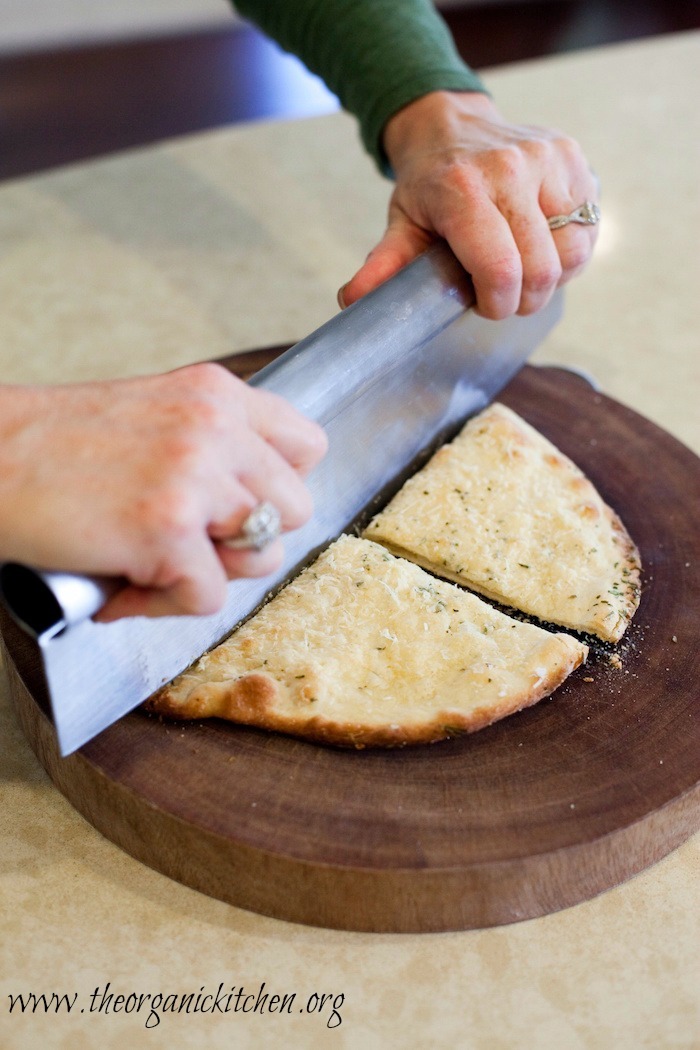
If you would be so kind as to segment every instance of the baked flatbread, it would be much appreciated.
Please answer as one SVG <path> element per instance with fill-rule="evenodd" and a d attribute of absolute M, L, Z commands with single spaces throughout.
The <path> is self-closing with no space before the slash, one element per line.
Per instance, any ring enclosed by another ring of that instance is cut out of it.
<path fill-rule="evenodd" d="M 534 625 L 518 622 L 450 583 L 436 579 L 415 565 L 391 555 L 380 544 L 344 535 L 243 626 L 146 703 L 149 710 L 178 719 L 221 718 L 341 746 L 397 746 L 435 741 L 458 733 L 475 731 L 547 696 L 587 657 L 587 647 L 566 634 L 553 634 Z"/>
<path fill-rule="evenodd" d="M 579 468 L 525 421 L 501 403 L 495 403 L 470 420 L 452 443 L 442 447 L 369 525 L 364 535 L 439 575 L 466 586 L 495 601 L 546 621 L 615 642 L 621 638 L 639 603 L 640 563 L 638 551 L 618 516 L 604 501 Z"/>

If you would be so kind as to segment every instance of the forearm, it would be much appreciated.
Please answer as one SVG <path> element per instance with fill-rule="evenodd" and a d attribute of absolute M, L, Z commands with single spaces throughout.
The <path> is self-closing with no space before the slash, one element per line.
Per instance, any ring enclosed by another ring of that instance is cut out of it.
<path fill-rule="evenodd" d="M 430 0 L 267 0 L 238 0 L 236 6 L 240 13 L 254 21 L 286 50 L 293 52 L 337 94 L 343 107 L 358 117 L 365 146 L 382 168 L 386 168 L 386 159 L 382 146 L 382 132 L 388 119 L 410 102 L 435 89 L 485 91 L 480 80 L 459 57 L 448 29 Z"/>

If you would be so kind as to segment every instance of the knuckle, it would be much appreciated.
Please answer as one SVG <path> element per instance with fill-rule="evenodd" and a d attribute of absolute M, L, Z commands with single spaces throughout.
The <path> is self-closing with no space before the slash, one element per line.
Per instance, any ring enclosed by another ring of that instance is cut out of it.
<path fill-rule="evenodd" d="M 496 152 L 492 154 L 492 165 L 502 180 L 507 181 L 519 179 L 528 161 L 524 151 L 519 145 L 513 144 L 501 148 Z"/>
<path fill-rule="evenodd" d="M 537 312 L 540 307 L 544 305 L 542 302 L 526 297 L 524 297 L 519 305 L 517 312 L 517 316 L 529 316 Z"/>
<path fill-rule="evenodd" d="M 188 445 L 206 432 L 219 431 L 225 422 L 225 414 L 221 405 L 216 399 L 199 392 L 193 391 L 183 402 L 179 409 L 178 432 L 186 435 L 185 441 Z M 177 446 L 178 442 L 173 440 L 173 447 Z"/>
<path fill-rule="evenodd" d="M 490 289 L 481 287 L 483 288 L 477 289 L 477 299 L 476 310 L 479 315 L 489 320 L 501 320 L 509 316 L 515 311 L 517 304 L 514 298 L 506 298 L 494 295 Z"/>
<path fill-rule="evenodd" d="M 164 585 L 167 589 L 169 602 L 179 614 L 204 616 L 216 613 L 222 608 L 226 597 L 225 583 L 217 584 L 217 580 L 201 578 L 197 576 L 185 576 L 181 574 L 173 580 L 168 571 L 168 567 L 163 565 L 163 579 L 167 581 Z"/>
<path fill-rule="evenodd" d="M 555 287 L 559 281 L 562 273 L 562 268 L 560 264 L 550 263 L 525 272 L 523 282 L 524 289 L 529 293 L 544 293 Z"/>
<path fill-rule="evenodd" d="M 462 159 L 456 158 L 445 162 L 439 176 L 439 182 L 441 190 L 441 199 L 462 201 L 468 203 L 474 200 L 482 193 L 483 177 L 477 166 Z"/>
<path fill-rule="evenodd" d="M 187 614 L 206 616 L 216 613 L 222 608 L 225 600 L 225 590 L 209 588 L 204 590 L 200 587 L 188 592 L 181 602 L 182 611 Z"/>
<path fill-rule="evenodd" d="M 231 416 L 231 392 L 239 393 L 247 389 L 244 384 L 220 365 L 213 363 L 201 363 L 182 370 L 185 381 L 185 390 L 176 400 L 176 408 L 178 415 L 178 428 L 191 430 L 196 432 L 204 430 L 219 430 L 226 426 Z M 239 415 L 244 411 L 243 403 L 235 405 Z"/>
<path fill-rule="evenodd" d="M 276 393 L 262 388 L 257 388 L 251 387 L 249 392 L 251 400 L 260 411 L 267 412 L 276 417 L 289 418 L 296 417 L 298 413 L 288 400 Z"/>
<path fill-rule="evenodd" d="M 480 315 L 490 320 L 502 320 L 516 310 L 519 298 L 522 274 L 519 256 L 498 260 L 478 275 L 473 274 L 477 293 L 477 308 Z"/>
<path fill-rule="evenodd" d="M 486 272 L 488 283 L 494 293 L 498 295 L 508 295 L 518 288 L 522 279 L 522 270 L 520 260 L 515 257 L 506 257 L 495 261 Z"/>
<path fill-rule="evenodd" d="M 159 548 L 168 556 L 174 556 L 174 552 L 194 533 L 200 524 L 195 502 L 185 487 L 176 483 L 156 487 L 138 501 L 134 509 L 137 527 L 151 547 Z"/>
<path fill-rule="evenodd" d="M 510 312 L 506 307 L 494 302 L 481 300 L 478 304 L 478 314 L 488 320 L 502 320 L 509 316 Z"/>
<path fill-rule="evenodd" d="M 180 373 L 190 389 L 199 390 L 206 393 L 219 391 L 221 385 L 240 382 L 228 370 L 221 365 L 214 362 L 200 362 L 181 369 Z"/>
<path fill-rule="evenodd" d="M 457 157 L 453 157 L 444 161 L 440 175 L 440 181 L 450 187 L 460 191 L 471 188 L 474 184 L 477 178 L 477 172 L 473 167 L 462 159 Z"/>
<path fill-rule="evenodd" d="M 577 244 L 569 247 L 561 252 L 562 267 L 563 271 L 577 271 L 583 268 L 589 260 L 590 256 L 590 248 L 584 244 Z"/>
<path fill-rule="evenodd" d="M 543 133 L 527 140 L 524 144 L 524 150 L 528 160 L 535 163 L 541 171 L 549 171 L 556 164 L 557 158 L 566 153 L 566 147 L 562 150 L 559 144 L 560 138 L 559 134 Z"/>
<path fill-rule="evenodd" d="M 527 154 L 541 159 L 550 157 L 555 147 L 552 136 L 545 131 L 541 131 L 537 129 L 533 129 L 531 136 L 523 141 L 523 148 Z"/>
<path fill-rule="evenodd" d="M 226 410 L 226 404 L 218 397 L 212 397 L 197 393 L 193 393 L 177 407 L 177 422 L 168 436 L 166 454 L 176 459 L 183 458 L 187 460 L 192 456 L 203 455 L 212 444 L 231 434 L 239 415 Z"/>
<path fill-rule="evenodd" d="M 224 572 L 206 571 L 201 566 L 198 571 L 192 565 L 188 566 L 183 559 L 175 556 L 170 552 L 166 552 L 157 562 L 149 577 L 149 587 L 161 592 L 162 596 L 170 610 L 179 614 L 206 615 L 215 613 L 221 609 L 226 599 L 226 580 Z"/>
<path fill-rule="evenodd" d="M 175 508 L 180 501 L 185 502 L 187 498 L 186 493 L 207 471 L 207 464 L 209 460 L 209 442 L 198 425 L 191 424 L 184 426 L 179 432 L 163 435 L 152 465 L 150 478 L 154 498 L 161 498 L 165 505 Z"/>
<path fill-rule="evenodd" d="M 577 140 L 567 134 L 559 133 L 554 141 L 557 150 L 570 161 L 577 163 L 584 162 L 584 157 L 582 149 Z"/>

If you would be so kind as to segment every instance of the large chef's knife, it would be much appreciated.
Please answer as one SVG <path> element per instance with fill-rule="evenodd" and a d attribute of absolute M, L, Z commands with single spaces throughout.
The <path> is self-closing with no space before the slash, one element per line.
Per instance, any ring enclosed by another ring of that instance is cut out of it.
<path fill-rule="evenodd" d="M 135 707 L 229 633 L 318 551 L 383 503 L 438 443 L 451 435 L 468 416 L 486 405 L 516 372 L 557 321 L 561 312 L 561 292 L 538 314 L 495 322 L 480 318 L 472 309 L 472 285 L 447 247 L 437 246 L 418 258 L 388 282 L 341 313 L 253 377 L 251 383 L 281 395 L 326 429 L 330 452 L 308 479 L 316 510 L 307 525 L 285 537 L 286 555 L 283 567 L 270 578 L 232 581 L 224 610 L 212 617 L 127 618 L 102 625 L 90 619 L 116 585 L 113 581 L 42 572 L 8 562 L 0 568 L 1 596 L 14 618 L 37 638 L 42 654 L 60 750 L 66 756 Z"/>

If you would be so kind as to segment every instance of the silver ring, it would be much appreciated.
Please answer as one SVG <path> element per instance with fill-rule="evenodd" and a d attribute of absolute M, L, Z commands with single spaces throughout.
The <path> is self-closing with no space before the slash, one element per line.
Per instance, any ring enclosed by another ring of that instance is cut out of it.
<path fill-rule="evenodd" d="M 266 501 L 260 503 L 248 516 L 244 522 L 239 536 L 221 541 L 222 545 L 233 550 L 244 550 L 248 549 L 260 551 L 277 539 L 281 531 L 281 520 L 280 513 L 274 505 Z"/>
<path fill-rule="evenodd" d="M 584 225 L 596 225 L 600 220 L 601 215 L 599 206 L 591 201 L 588 200 L 568 214 L 555 215 L 547 220 L 549 228 L 555 230 L 566 226 L 570 223 L 576 223 Z"/>

